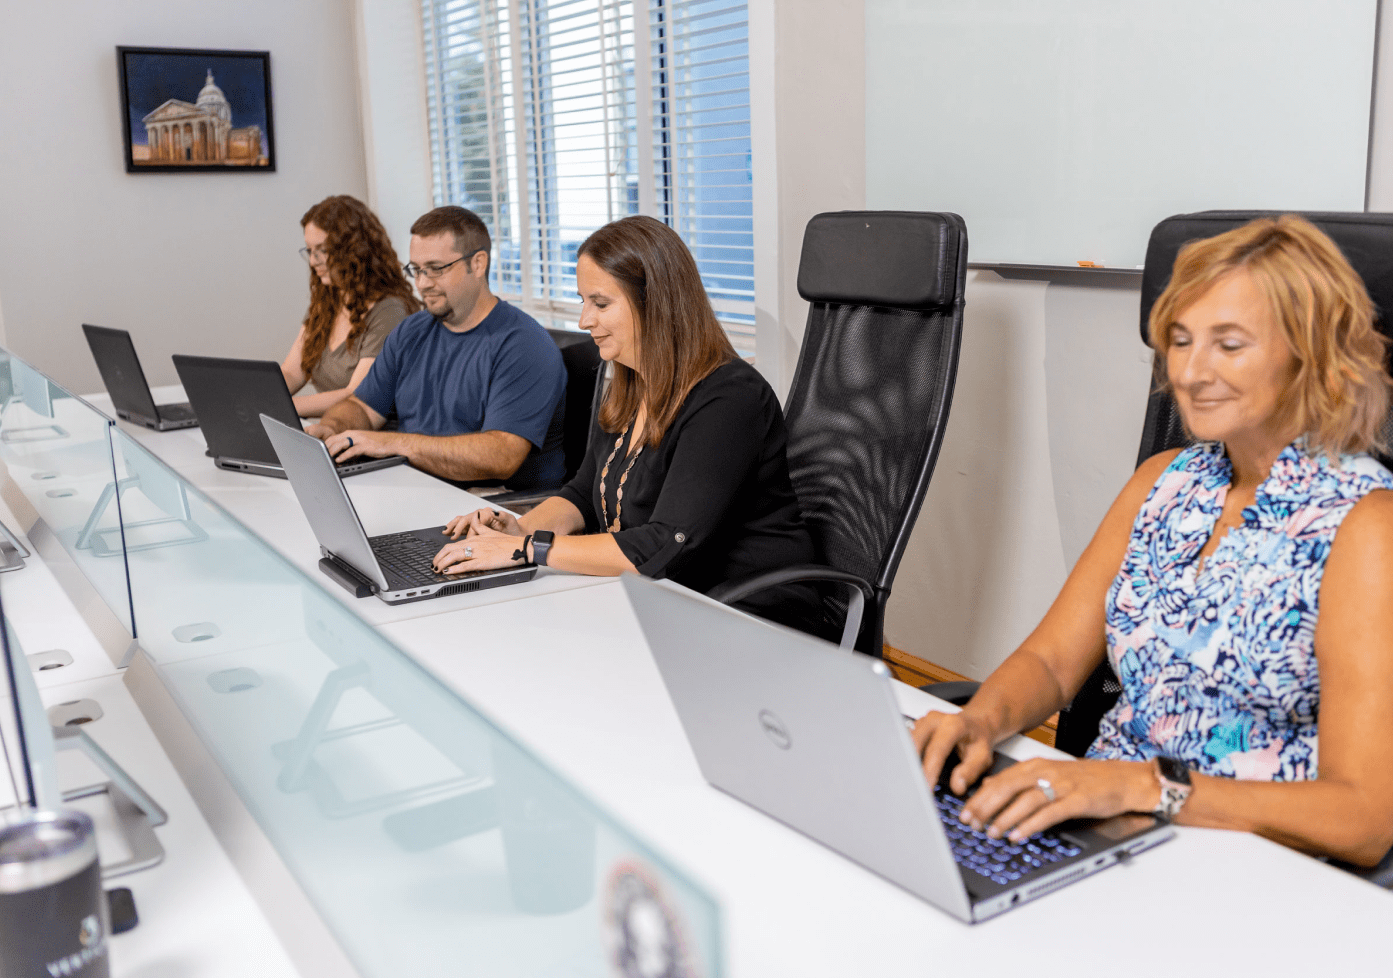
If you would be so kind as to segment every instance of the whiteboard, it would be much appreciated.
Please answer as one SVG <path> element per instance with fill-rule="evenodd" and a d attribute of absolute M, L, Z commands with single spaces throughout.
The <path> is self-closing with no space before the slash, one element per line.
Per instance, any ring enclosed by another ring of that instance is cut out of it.
<path fill-rule="evenodd" d="M 1364 210 L 1378 0 L 866 0 L 867 203 L 872 209 L 954 210 L 967 221 L 971 262 L 1073 265 L 1082 260 L 1129 268 L 1141 266 L 1151 227 L 1171 214 L 1207 209 Z"/>

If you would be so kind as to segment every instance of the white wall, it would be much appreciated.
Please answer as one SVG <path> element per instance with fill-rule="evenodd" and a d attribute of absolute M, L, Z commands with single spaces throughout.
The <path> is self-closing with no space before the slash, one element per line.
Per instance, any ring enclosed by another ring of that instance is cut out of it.
<path fill-rule="evenodd" d="M 862 209 L 865 205 L 865 20 L 863 0 L 749 0 L 753 188 L 754 192 L 757 356 L 760 368 L 782 398 L 790 385 L 807 317 L 807 304 L 797 295 L 796 276 L 804 228 L 810 218 L 823 211 Z"/>
<path fill-rule="evenodd" d="M 888 609 L 885 633 L 887 643 L 972 678 L 983 678 L 1028 635 L 1046 611 L 1110 503 L 1134 468 L 1150 375 L 1150 356 L 1138 333 L 1139 291 L 1135 287 L 1089 286 L 1056 281 L 1003 278 L 995 272 L 980 270 L 969 273 L 960 365 L 953 406 L 936 472 L 903 560 Z"/>
<path fill-rule="evenodd" d="M 421 5 L 413 0 L 355 0 L 355 33 L 366 159 L 369 203 L 386 228 L 403 263 L 408 260 L 411 224 L 434 206 L 424 68 Z"/>
<path fill-rule="evenodd" d="M 281 359 L 294 336 L 308 301 L 308 272 L 295 251 L 303 244 L 298 220 L 309 206 L 331 193 L 367 195 L 351 5 L 335 0 L 204 0 L 200 2 L 73 0 L 61 3 L 4 3 L 0 8 L 0 93 L 0 292 L 10 348 L 78 392 L 102 389 L 78 326 L 85 322 L 129 329 L 152 384 L 175 382 L 172 352 Z M 117 44 L 271 51 L 277 173 L 127 174 L 124 170 L 115 48 Z"/>
<path fill-rule="evenodd" d="M 1065 273 L 1051 281 L 1003 278 L 980 270 L 969 275 L 962 356 L 954 404 L 936 474 L 899 571 L 887 615 L 886 639 L 890 644 L 974 678 L 983 678 L 1029 634 L 1047 609 L 1109 505 L 1135 466 L 1150 375 L 1149 353 L 1139 338 L 1139 288 L 1106 283 L 1083 286 L 1080 273 Z M 1370 169 L 1369 210 L 1393 210 L 1393 9 L 1381 16 Z"/>

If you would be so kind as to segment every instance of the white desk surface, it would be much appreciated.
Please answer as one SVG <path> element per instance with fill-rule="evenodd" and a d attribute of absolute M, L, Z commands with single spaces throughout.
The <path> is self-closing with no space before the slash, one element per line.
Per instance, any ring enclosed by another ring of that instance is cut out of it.
<path fill-rule="evenodd" d="M 26 654 L 62 647 L 74 657 L 72 664 L 35 675 L 45 707 L 90 697 L 100 704 L 104 716 L 84 726 L 84 730 L 168 812 L 168 822 L 154 830 L 167 855 L 156 867 L 106 880 L 105 888 L 130 887 L 141 922 L 134 930 L 112 937 L 110 952 L 115 976 L 195 976 L 199 978 L 240 978 L 247 975 L 291 978 L 296 970 L 144 719 L 118 673 L 43 561 L 36 555 L 27 559 L 23 568 L 0 576 L 7 616 Z M 107 780 L 84 756 L 66 750 L 58 755 L 59 786 L 65 789 Z M 98 846 L 106 854 L 116 843 L 98 818 Z M 0 502 L 0 515 L 33 552 L 12 514 Z"/>
<path fill-rule="evenodd" d="M 287 480 L 218 469 L 205 453 L 207 446 L 200 428 L 158 432 L 118 419 L 119 427 L 191 484 L 201 490 L 366 621 L 375 625 L 456 611 L 488 604 L 514 601 L 533 595 L 591 586 L 602 580 L 540 568 L 536 577 L 527 583 L 391 606 L 374 597 L 357 599 L 318 570 L 319 546 Z M 486 501 L 405 464 L 346 478 L 343 482 L 369 536 L 440 524 L 486 505 Z M 184 397 L 181 386 L 155 388 L 154 393 L 158 403 L 178 402 Z M 83 395 L 98 410 L 115 417 L 108 394 Z"/>
<path fill-rule="evenodd" d="M 1248 834 L 1189 829 L 1125 867 L 1115 867 L 981 925 L 967 926 L 705 784 L 620 585 L 610 584 L 385 626 L 385 634 L 627 822 L 714 894 L 726 912 L 728 973 L 740 976 L 921 974 L 955 966 L 980 974 L 1174 974 L 1175 961 L 1158 957 L 1155 948 L 1176 937 L 1186 975 L 1364 973 L 1387 959 L 1382 927 L 1393 913 L 1393 895 L 1301 855 Z M 910 687 L 896 684 L 903 710 L 918 716 L 936 701 Z M 1006 748 L 1017 757 L 1050 752 L 1034 741 L 1018 738 Z"/>
<path fill-rule="evenodd" d="M 507 600 L 446 607 L 449 599 L 405 607 L 423 617 L 366 616 L 397 644 L 626 822 L 712 892 L 722 905 L 726 931 L 726 973 L 734 976 L 920 974 L 955 967 L 992 975 L 1193 974 L 1367 973 L 1386 970 L 1382 926 L 1393 911 L 1389 893 L 1252 835 L 1182 828 L 1175 841 L 974 928 L 960 922 L 705 784 L 620 586 L 600 579 L 587 588 L 507 587 Z M 156 433 L 122 425 L 172 466 L 305 567 L 300 543 L 288 550 L 288 513 L 304 524 L 283 482 L 222 485 L 220 479 L 254 480 L 213 469 L 195 432 Z M 421 474 L 389 470 L 346 480 L 373 533 L 406 527 L 385 522 L 402 508 L 395 479 Z M 935 701 L 902 684 L 896 688 L 905 712 L 917 715 Z M 1017 757 L 1049 750 L 1032 741 L 1018 739 L 1007 748 Z"/>

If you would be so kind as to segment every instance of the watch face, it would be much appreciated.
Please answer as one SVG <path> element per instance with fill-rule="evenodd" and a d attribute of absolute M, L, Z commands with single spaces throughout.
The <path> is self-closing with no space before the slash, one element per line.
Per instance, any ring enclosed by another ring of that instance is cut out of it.
<path fill-rule="evenodd" d="M 1166 780 L 1180 784 L 1188 785 L 1191 783 L 1190 772 L 1183 762 L 1171 757 L 1161 756 L 1158 760 L 1159 771 Z"/>

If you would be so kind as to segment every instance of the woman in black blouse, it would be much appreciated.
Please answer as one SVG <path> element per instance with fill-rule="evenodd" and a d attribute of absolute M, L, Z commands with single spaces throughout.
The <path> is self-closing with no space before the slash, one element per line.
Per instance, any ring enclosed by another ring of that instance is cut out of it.
<path fill-rule="evenodd" d="M 784 419 L 773 391 L 757 371 L 736 355 L 712 310 L 690 252 L 672 228 L 652 218 L 635 215 L 612 223 L 593 233 L 578 250 L 576 275 L 583 306 L 579 327 L 590 332 L 603 359 L 616 365 L 585 463 L 567 487 L 519 519 L 487 509 L 453 519 L 446 529 L 457 541 L 444 547 L 434 562 L 441 573 L 496 568 L 530 561 L 577 573 L 611 576 L 625 572 L 670 579 L 704 593 L 723 581 L 814 559 L 813 547 L 788 476 Z M 747 609 L 794 625 L 815 619 L 817 599 L 810 587 L 767 590 L 746 603 Z"/>

